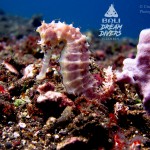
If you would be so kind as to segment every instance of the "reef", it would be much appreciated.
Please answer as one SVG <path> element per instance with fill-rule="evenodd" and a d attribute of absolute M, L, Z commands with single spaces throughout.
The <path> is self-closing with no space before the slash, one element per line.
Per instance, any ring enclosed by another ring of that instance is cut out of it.
<path fill-rule="evenodd" d="M 147 88 L 149 83 L 148 55 L 149 49 L 149 30 L 142 31 L 139 40 L 138 46 L 136 49 L 137 41 L 130 39 L 122 39 L 119 41 L 103 41 L 92 31 L 86 32 L 84 36 L 79 29 L 65 23 L 57 22 L 52 21 L 49 25 L 44 22 L 37 28 L 37 33 L 32 34 L 33 26 L 24 26 L 25 31 L 29 31 L 21 34 L 23 36 L 19 36 L 13 30 L 0 38 L 0 136 L 0 149 L 22 149 L 67 150 L 81 149 L 92 150 L 101 150 L 105 149 L 110 150 L 125 150 L 123 149 L 135 150 L 139 149 L 148 150 L 150 146 L 150 125 L 148 92 Z M 0 18 L 5 17 L 11 17 L 2 12 Z M 18 22 L 23 25 L 24 21 Z M 139 53 L 136 54 L 137 48 Z"/>

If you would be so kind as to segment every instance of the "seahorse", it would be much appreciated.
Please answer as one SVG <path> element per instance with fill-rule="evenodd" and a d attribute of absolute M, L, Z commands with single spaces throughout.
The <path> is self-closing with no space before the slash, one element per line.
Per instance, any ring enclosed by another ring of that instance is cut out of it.
<path fill-rule="evenodd" d="M 37 77 L 37 79 L 43 79 L 45 76 L 47 67 L 48 67 L 51 51 L 55 49 L 55 47 L 57 47 L 62 43 L 64 43 L 64 47 L 62 49 L 59 61 L 61 69 L 60 72 L 62 76 L 63 80 L 63 85 L 65 86 L 66 90 L 69 94 L 79 95 L 83 95 L 89 97 L 96 97 L 101 94 L 99 94 L 95 92 L 95 88 L 97 84 L 96 80 L 92 75 L 89 70 L 90 58 L 90 53 L 89 48 L 88 50 L 89 45 L 86 39 L 86 36 L 81 34 L 80 29 L 78 28 L 73 27 L 72 24 L 68 25 L 60 22 L 56 23 L 53 20 L 52 22 L 48 24 L 44 22 L 42 22 L 41 26 L 37 28 L 37 32 L 39 32 L 41 39 L 39 42 L 44 52 L 45 52 L 43 61 L 43 65 L 40 73 Z M 110 76 L 109 77 L 105 80 L 109 80 Z M 106 86 L 107 85 L 111 86 L 107 82 Z"/>

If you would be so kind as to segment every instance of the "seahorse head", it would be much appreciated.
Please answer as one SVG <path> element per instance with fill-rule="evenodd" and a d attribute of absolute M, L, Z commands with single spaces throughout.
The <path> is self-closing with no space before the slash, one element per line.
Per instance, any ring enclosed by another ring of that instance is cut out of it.
<path fill-rule="evenodd" d="M 41 45 L 42 49 L 43 50 L 45 51 L 50 49 L 54 49 L 55 47 L 60 48 L 62 49 L 62 45 L 65 46 L 67 41 L 71 43 L 75 41 L 74 40 L 78 39 L 83 36 L 80 32 L 80 30 L 79 28 L 75 28 L 71 25 L 73 24 L 68 25 L 63 22 L 63 23 L 61 22 L 55 23 L 55 21 L 52 21 L 52 22 L 48 24 L 43 21 L 41 25 L 41 26 L 38 27 L 36 31 L 39 32 L 41 39 L 41 40 L 37 43 Z M 85 38 L 84 36 L 83 38 Z"/>
<path fill-rule="evenodd" d="M 61 37 L 63 36 L 59 35 L 59 31 L 56 27 L 56 24 L 53 20 L 52 22 L 48 24 L 43 21 L 41 25 L 41 26 L 38 27 L 36 31 L 39 32 L 41 39 L 42 40 L 38 41 L 38 44 L 40 44 L 43 51 L 44 49 L 44 51 L 49 50 L 55 48 L 57 45 L 58 47 L 60 43 L 65 42 L 65 40 Z"/>

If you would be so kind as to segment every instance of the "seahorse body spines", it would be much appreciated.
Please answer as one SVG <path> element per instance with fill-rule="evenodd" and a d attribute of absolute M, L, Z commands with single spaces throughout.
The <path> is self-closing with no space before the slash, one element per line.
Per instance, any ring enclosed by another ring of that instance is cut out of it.
<path fill-rule="evenodd" d="M 61 73 L 63 77 L 63 83 L 68 93 L 77 94 L 77 95 L 81 94 L 86 95 L 86 93 L 87 89 L 92 88 L 95 83 L 94 81 L 95 81 L 90 72 L 89 73 L 89 69 L 90 59 L 89 60 L 90 53 L 88 49 L 88 45 L 84 36 L 82 37 L 81 35 L 80 39 L 75 39 L 74 42 L 70 43 L 68 44 L 70 45 L 66 45 L 66 49 L 62 52 L 61 57 L 59 62 L 60 62 L 61 69 Z"/>

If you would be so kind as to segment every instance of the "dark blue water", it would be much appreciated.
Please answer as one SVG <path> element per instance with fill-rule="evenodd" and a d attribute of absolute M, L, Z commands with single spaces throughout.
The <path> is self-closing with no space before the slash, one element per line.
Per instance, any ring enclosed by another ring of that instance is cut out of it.
<path fill-rule="evenodd" d="M 30 18 L 33 14 L 42 14 L 45 21 L 47 22 L 51 22 L 52 20 L 59 19 L 60 21 L 64 21 L 69 24 L 70 23 L 74 23 L 74 26 L 79 27 L 80 27 L 82 31 L 89 30 L 87 29 L 92 29 L 99 30 L 101 26 L 102 20 L 103 17 L 104 19 L 104 15 L 108 9 L 111 4 L 114 4 L 115 9 L 117 12 L 121 21 L 122 26 L 123 24 L 122 31 L 122 35 L 123 37 L 127 37 L 138 38 L 139 33 L 142 29 L 146 28 L 150 28 L 150 0 L 52 0 L 0 0 L 0 8 L 10 14 L 22 16 Z"/>

